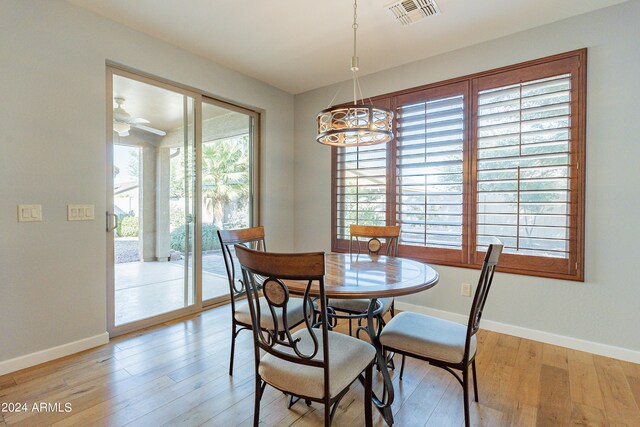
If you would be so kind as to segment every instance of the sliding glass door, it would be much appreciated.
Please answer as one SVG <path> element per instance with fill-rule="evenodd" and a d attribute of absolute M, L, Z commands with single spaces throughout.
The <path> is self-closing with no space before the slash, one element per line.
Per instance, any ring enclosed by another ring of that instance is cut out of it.
<path fill-rule="evenodd" d="M 161 81 L 144 77 L 119 69 L 109 68 L 112 93 L 109 106 L 108 161 L 108 205 L 107 220 L 109 333 L 117 335 L 201 310 L 204 306 L 223 303 L 229 300 L 229 285 L 216 230 L 251 227 L 258 224 L 256 199 L 257 179 L 257 114 L 252 112 Z"/>
<path fill-rule="evenodd" d="M 202 279 L 203 299 L 205 304 L 213 304 L 229 298 L 229 287 L 224 264 L 216 230 L 246 228 L 253 225 L 253 175 L 252 171 L 254 139 L 253 132 L 253 115 L 236 108 L 231 110 L 228 105 L 204 97 L 202 107 L 201 183 L 202 193 Z"/>
<path fill-rule="evenodd" d="M 110 330 L 115 332 L 134 329 L 185 313 L 197 305 L 194 254 L 196 180 L 195 175 L 195 95 L 124 72 L 112 75 L 113 109 L 111 113 L 110 152 L 111 188 L 108 194 L 111 208 L 106 219 L 110 245 L 109 261 L 112 278 L 112 290 L 109 297 Z"/>

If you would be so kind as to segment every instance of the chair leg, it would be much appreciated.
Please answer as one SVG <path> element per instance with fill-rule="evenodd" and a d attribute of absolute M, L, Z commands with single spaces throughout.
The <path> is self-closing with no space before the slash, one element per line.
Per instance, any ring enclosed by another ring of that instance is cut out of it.
<path fill-rule="evenodd" d="M 405 361 L 406 357 L 403 353 L 402 356 L 401 365 L 400 376 L 400 380 L 402 380 L 405 366 Z"/>
<path fill-rule="evenodd" d="M 291 409 L 292 406 L 296 403 L 299 398 L 297 400 L 296 397 L 292 394 L 290 395 L 289 396 L 289 401 L 287 407 L 287 409 Z"/>
<path fill-rule="evenodd" d="M 367 368 L 365 372 L 365 382 L 364 386 L 365 390 L 364 396 L 365 414 L 365 423 L 366 427 L 373 427 L 372 410 L 372 388 L 373 366 L 373 361 Z"/>
<path fill-rule="evenodd" d="M 237 334 L 235 321 L 232 326 L 232 335 L 231 350 L 230 354 L 229 371 L 229 376 L 233 376 L 234 355 L 235 345 L 235 341 Z"/>
<path fill-rule="evenodd" d="M 463 380 L 462 378 L 463 396 L 464 411 L 465 423 L 465 427 L 470 427 L 470 410 L 469 406 L 468 385 L 468 379 L 469 381 L 468 374 L 468 366 L 462 370 L 462 374 Z"/>
<path fill-rule="evenodd" d="M 325 427 L 330 427 L 331 425 L 331 406 L 329 400 L 327 399 L 324 404 L 324 423 Z"/>
<path fill-rule="evenodd" d="M 474 387 L 474 391 L 475 401 L 479 403 L 478 392 L 477 379 L 477 375 L 475 359 L 472 362 L 473 383 Z"/>
<path fill-rule="evenodd" d="M 350 317 L 349 322 L 349 336 L 352 336 L 352 320 Z"/>
<path fill-rule="evenodd" d="M 260 411 L 260 403 L 263 389 L 262 382 L 261 378 L 256 374 L 255 382 L 254 417 L 254 424 L 253 422 L 254 427 L 259 427 Z"/>
<path fill-rule="evenodd" d="M 395 315 L 395 300 L 393 300 L 390 307 L 390 311 L 389 309 L 392 319 Z"/>

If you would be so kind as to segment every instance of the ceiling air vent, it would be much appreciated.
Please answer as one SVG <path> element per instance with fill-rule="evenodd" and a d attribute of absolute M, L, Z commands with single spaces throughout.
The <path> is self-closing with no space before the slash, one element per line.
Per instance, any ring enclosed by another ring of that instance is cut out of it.
<path fill-rule="evenodd" d="M 385 6 L 393 15 L 395 19 L 403 25 L 409 25 L 427 17 L 440 14 L 439 8 L 434 0 L 401 0 Z"/>

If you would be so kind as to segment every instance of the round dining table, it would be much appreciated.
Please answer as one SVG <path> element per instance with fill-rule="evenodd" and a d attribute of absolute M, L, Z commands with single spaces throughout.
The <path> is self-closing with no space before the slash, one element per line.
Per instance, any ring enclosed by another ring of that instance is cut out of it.
<path fill-rule="evenodd" d="M 380 298 L 396 297 L 413 294 L 430 288 L 436 285 L 439 279 L 438 273 L 428 265 L 412 259 L 364 254 L 327 253 L 325 257 L 325 292 L 327 298 L 354 299 L 372 299 L 366 314 L 367 325 L 363 327 L 376 351 L 377 364 L 383 376 L 384 384 L 382 395 L 378 397 L 374 392 L 373 401 L 389 426 L 394 423 L 391 408 L 394 398 L 393 386 L 383 348 L 380 343 L 374 319 L 382 306 L 376 301 Z M 292 281 L 287 283 L 290 293 L 303 294 L 306 288 L 305 283 Z M 314 296 L 318 296 L 319 289 L 314 286 L 309 292 Z"/>

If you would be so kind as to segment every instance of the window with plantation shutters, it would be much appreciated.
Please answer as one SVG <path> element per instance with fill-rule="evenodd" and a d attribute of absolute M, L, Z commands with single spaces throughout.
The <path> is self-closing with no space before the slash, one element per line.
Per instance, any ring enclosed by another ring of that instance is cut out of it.
<path fill-rule="evenodd" d="M 584 80 L 580 55 L 573 55 L 473 79 L 473 117 L 470 156 L 474 172 L 471 177 L 472 212 L 469 218 L 471 261 L 479 263 L 492 238 L 499 238 L 505 245 L 503 262 L 514 272 L 582 280 L 582 251 L 584 191 L 583 185 L 584 145 Z"/>
<path fill-rule="evenodd" d="M 569 258 L 570 218 L 570 170 L 571 74 L 563 75 L 480 91 L 478 95 L 477 174 L 477 193 L 476 244 L 478 250 L 485 251 L 492 237 L 498 237 L 505 245 L 504 252 L 547 257 Z"/>
<path fill-rule="evenodd" d="M 398 254 L 437 264 L 478 268 L 492 239 L 499 238 L 505 245 L 499 269 L 505 272 L 584 281 L 584 243 L 586 48 L 532 61 L 373 98 L 374 104 L 390 107 L 394 112 L 395 139 L 386 145 L 333 150 L 333 229 L 332 250 L 346 250 L 350 223 L 402 226 Z"/>
<path fill-rule="evenodd" d="M 396 101 L 396 204 L 395 208 L 396 224 L 401 226 L 401 243 L 406 255 L 429 255 L 433 258 L 461 260 L 464 232 L 463 226 L 464 204 L 464 148 L 466 140 L 465 120 L 467 91 L 468 84 L 464 83 L 427 90 L 398 97 Z"/>
<path fill-rule="evenodd" d="M 336 162 L 336 207 L 335 211 L 336 229 L 336 238 L 342 240 L 349 240 L 349 224 L 374 225 L 384 226 L 387 220 L 386 215 L 387 196 L 386 191 L 387 170 L 386 165 L 387 159 L 386 148 L 383 144 L 357 147 L 342 147 L 337 149 Z"/>

